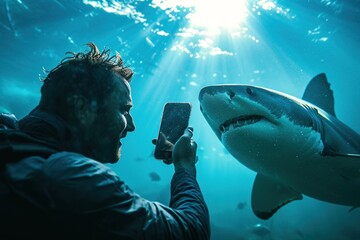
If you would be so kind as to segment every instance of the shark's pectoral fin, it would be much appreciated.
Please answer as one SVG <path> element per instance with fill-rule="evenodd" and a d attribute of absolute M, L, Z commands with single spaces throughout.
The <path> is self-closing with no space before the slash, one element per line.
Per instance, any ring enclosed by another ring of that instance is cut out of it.
<path fill-rule="evenodd" d="M 256 216 L 262 219 L 268 219 L 279 209 L 286 204 L 294 200 L 301 200 L 303 197 L 301 193 L 295 191 L 291 188 L 272 179 L 262 175 L 257 174 L 254 183 L 252 191 L 252 200 L 251 200 L 253 212 L 254 212 Z"/>
<path fill-rule="evenodd" d="M 354 207 L 356 206 L 352 207 L 352 208 L 347 211 L 350 212 L 358 208 L 359 207 Z"/>

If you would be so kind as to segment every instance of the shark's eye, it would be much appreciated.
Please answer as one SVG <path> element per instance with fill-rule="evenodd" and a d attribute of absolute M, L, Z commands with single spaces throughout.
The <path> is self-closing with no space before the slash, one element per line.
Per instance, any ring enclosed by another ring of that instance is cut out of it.
<path fill-rule="evenodd" d="M 246 90 L 246 91 L 249 95 L 253 95 L 253 91 L 249 86 Z"/>
<path fill-rule="evenodd" d="M 231 100 L 235 95 L 235 92 L 234 92 L 230 90 L 227 92 Z"/>

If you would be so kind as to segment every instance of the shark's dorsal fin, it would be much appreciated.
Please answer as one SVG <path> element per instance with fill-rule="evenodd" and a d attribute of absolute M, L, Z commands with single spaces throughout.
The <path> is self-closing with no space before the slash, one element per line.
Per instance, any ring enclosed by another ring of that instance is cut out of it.
<path fill-rule="evenodd" d="M 334 99 L 333 92 L 330 88 L 330 85 L 327 80 L 325 73 L 321 73 L 317 75 L 308 83 L 308 84 L 304 92 L 302 99 L 315 105 L 327 112 L 335 117 L 334 104 Z"/>
<path fill-rule="evenodd" d="M 270 178 L 260 174 L 257 174 L 253 185 L 251 203 L 253 211 L 258 218 L 264 219 L 268 219 L 278 210 L 283 206 L 288 203 L 294 200 L 300 200 L 303 198 L 301 193 L 297 192 L 291 188 Z"/>

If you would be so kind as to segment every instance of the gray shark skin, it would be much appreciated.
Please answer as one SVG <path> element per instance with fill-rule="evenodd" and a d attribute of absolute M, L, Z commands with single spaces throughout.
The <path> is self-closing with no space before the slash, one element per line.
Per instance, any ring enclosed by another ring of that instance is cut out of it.
<path fill-rule="evenodd" d="M 203 87 L 199 93 L 200 108 L 206 120 L 226 149 L 241 163 L 257 173 L 252 190 L 251 203 L 254 214 L 261 219 L 269 219 L 276 211 L 289 202 L 302 199 L 304 195 L 320 200 L 332 203 L 354 207 L 360 207 L 360 135 L 336 118 L 334 110 L 334 98 L 325 74 L 321 73 L 313 78 L 308 85 L 301 99 L 273 90 L 251 85 L 215 85 Z"/>

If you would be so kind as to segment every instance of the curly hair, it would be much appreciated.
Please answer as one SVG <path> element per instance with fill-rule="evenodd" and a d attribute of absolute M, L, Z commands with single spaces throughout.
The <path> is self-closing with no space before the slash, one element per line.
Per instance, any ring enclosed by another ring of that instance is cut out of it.
<path fill-rule="evenodd" d="M 66 57 L 53 69 L 49 72 L 46 78 L 42 80 L 44 85 L 41 88 L 41 98 L 39 106 L 44 109 L 64 115 L 68 109 L 67 98 L 76 94 L 80 94 L 90 99 L 97 101 L 98 105 L 101 105 L 106 97 L 112 90 L 114 75 L 119 79 L 130 82 L 134 72 L 129 68 L 124 66 L 122 58 L 118 52 L 111 57 L 110 50 L 105 48 L 101 53 L 94 43 L 91 42 L 86 45 L 90 47 L 90 51 L 77 53 L 73 52 L 66 52 L 72 56 Z"/>

